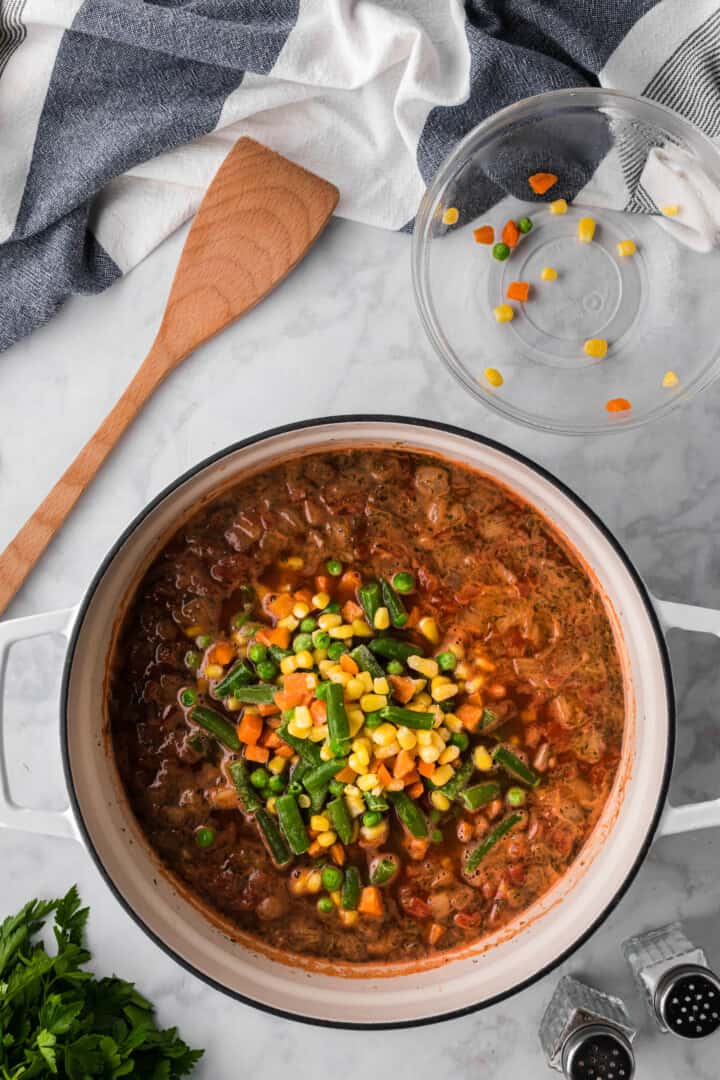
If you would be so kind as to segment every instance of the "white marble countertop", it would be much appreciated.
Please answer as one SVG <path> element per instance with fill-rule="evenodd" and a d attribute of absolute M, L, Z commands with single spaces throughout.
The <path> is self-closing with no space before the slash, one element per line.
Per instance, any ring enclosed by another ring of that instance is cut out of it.
<path fill-rule="evenodd" d="M 335 221 L 297 272 L 253 312 L 187 361 L 160 390 L 91 487 L 7 614 L 16 616 L 67 606 L 79 600 L 103 554 L 133 515 L 167 483 L 206 455 L 247 434 L 300 418 L 356 411 L 382 411 L 444 420 L 489 434 L 541 462 L 584 497 L 618 535 L 653 591 L 666 598 L 719 607 L 720 476 L 716 454 L 720 393 L 713 389 L 659 425 L 605 439 L 578 440 L 539 434 L 513 426 L 475 405 L 436 361 L 416 316 L 411 292 L 408 237 Z M 518 1080 L 552 1075 L 543 1064 L 536 1033 L 540 1016 L 561 972 L 555 972 L 516 998 L 473 1016 L 424 1029 L 370 1034 L 323 1030 L 273 1018 L 224 997 L 175 965 L 124 915 L 80 845 L 4 831 L 0 833 L 0 916 L 14 910 L 31 896 L 56 896 L 75 881 L 92 909 L 89 934 L 96 970 L 130 976 L 159 1007 L 161 1021 L 178 1024 L 188 1041 L 208 1048 L 197 1076 L 222 1078 L 254 1072 L 267 1078 L 336 1075 L 357 1080 L 378 1072 L 427 1080 L 484 1076 Z M 50 324 L 0 357 L 0 548 L 4 547 L 109 409 L 146 352 L 155 331 L 185 232 L 180 232 L 124 280 L 99 297 L 74 299 Z M 619 953 L 619 943 L 630 934 L 680 916 L 720 969 L 720 869 L 716 836 L 709 831 L 657 841 L 633 886 L 599 932 L 562 967 L 626 998 L 642 1029 L 637 1047 L 639 1080 L 716 1079 L 720 1035 L 696 1045 L 661 1037 L 650 1028 Z M 64 805 L 57 728 L 57 697 L 62 650 L 59 640 L 43 639 L 14 648 L 7 678 L 4 739 L 17 799 L 35 807 Z M 672 791 L 676 801 L 720 795 L 720 743 L 714 728 L 718 645 L 712 638 L 679 635 L 670 638 L 682 722 Z"/>

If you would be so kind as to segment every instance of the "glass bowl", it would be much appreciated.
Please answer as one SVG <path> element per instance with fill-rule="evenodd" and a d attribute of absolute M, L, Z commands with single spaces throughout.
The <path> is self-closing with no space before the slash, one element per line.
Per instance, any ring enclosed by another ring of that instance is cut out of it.
<path fill-rule="evenodd" d="M 413 236 L 412 265 L 416 301 L 431 343 L 452 372 L 478 400 L 505 416 L 537 429 L 569 434 L 594 434 L 624 430 L 657 419 L 708 385 L 720 372 L 720 236 L 720 153 L 702 133 L 668 108 L 618 92 L 591 88 L 547 93 L 512 105 L 483 122 L 462 141 L 443 164 L 420 205 Z M 532 230 L 522 234 L 504 262 L 493 256 L 493 245 L 475 241 L 474 229 L 489 224 L 498 243 L 506 221 L 531 218 Z M 547 193 L 535 195 L 527 179 L 540 171 L 559 177 Z M 507 289 L 511 281 L 530 283 L 527 302 L 507 300 Z M 578 222 L 589 215 L 597 224 L 591 243 L 578 240 Z M 608 353 L 602 358 L 585 354 L 588 339 L 605 339 Z M 497 322 L 494 309 L 504 303 L 513 308 L 512 322 Z M 635 241 L 635 254 L 621 256 L 616 246 L 623 240 Z M 608 412 L 607 404 L 618 399 L 631 407 Z M 503 384 L 493 385 L 485 371 L 499 371 Z M 557 213 L 551 203 L 565 198 L 568 211 Z M 542 280 L 544 267 L 557 271 L 556 280 Z"/>

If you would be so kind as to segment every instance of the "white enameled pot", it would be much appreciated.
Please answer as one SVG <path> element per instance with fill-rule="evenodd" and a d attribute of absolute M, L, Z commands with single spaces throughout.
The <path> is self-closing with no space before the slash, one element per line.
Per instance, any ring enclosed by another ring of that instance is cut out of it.
<path fill-rule="evenodd" d="M 0 673 L 11 642 L 51 632 L 65 634 L 68 646 L 61 696 L 60 723 L 70 807 L 60 814 L 20 808 L 11 801 L 4 768 L 0 788 L 0 826 L 77 839 L 86 845 L 119 901 L 154 940 L 188 969 L 229 995 L 296 1019 L 341 1026 L 389 1027 L 431 1022 L 485 1006 L 524 987 L 558 963 L 590 935 L 621 897 L 640 865 L 656 832 L 667 834 L 720 824 L 720 799 L 683 807 L 668 807 L 666 797 L 674 746 L 675 711 L 663 628 L 673 627 L 720 634 L 720 612 L 653 600 L 624 552 L 597 517 L 571 492 L 541 468 L 507 448 L 471 433 L 429 422 L 390 417 L 343 417 L 293 425 L 245 440 L 202 463 L 166 490 L 134 521 L 109 554 L 78 608 L 0 623 Z M 476 469 L 504 483 L 554 524 L 583 560 L 604 596 L 623 662 L 628 717 L 623 757 L 612 795 L 592 836 L 569 872 L 515 923 L 479 944 L 414 970 L 373 967 L 357 970 L 288 965 L 228 936 L 227 929 L 209 920 L 158 867 L 125 802 L 106 742 L 105 683 L 113 636 L 134 583 L 160 547 L 200 503 L 249 472 L 309 450 L 355 445 L 402 447 L 434 453 Z"/>

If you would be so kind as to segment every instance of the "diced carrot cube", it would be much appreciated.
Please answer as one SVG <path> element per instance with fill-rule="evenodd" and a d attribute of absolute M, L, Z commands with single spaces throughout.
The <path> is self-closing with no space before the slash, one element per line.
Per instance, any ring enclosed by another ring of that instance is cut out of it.
<path fill-rule="evenodd" d="M 310 705 L 313 697 L 313 688 L 308 686 L 308 673 L 298 672 L 284 676 L 283 689 L 274 695 L 275 704 L 283 711 L 301 705 Z"/>
<path fill-rule="evenodd" d="M 285 758 L 290 758 L 294 756 L 295 751 L 287 744 L 284 743 L 276 749 L 275 754 L 277 756 Z"/>
<path fill-rule="evenodd" d="M 356 619 L 365 619 L 365 614 L 363 608 L 353 600 L 347 600 L 342 608 L 342 614 L 345 622 L 350 623 Z"/>
<path fill-rule="evenodd" d="M 346 855 L 345 850 L 342 844 L 336 842 L 330 847 L 330 852 L 334 862 L 339 866 L 343 866 L 346 860 Z"/>
<path fill-rule="evenodd" d="M 263 603 L 264 608 L 270 612 L 275 618 L 280 619 L 285 618 L 291 614 L 294 603 L 290 593 L 268 594 Z"/>
<path fill-rule="evenodd" d="M 420 761 L 417 767 L 419 774 L 424 777 L 428 778 L 432 776 L 435 770 L 435 764 L 432 762 L 428 762 Z"/>
<path fill-rule="evenodd" d="M 269 717 L 276 716 L 278 712 L 278 707 L 273 703 L 262 703 L 255 706 L 260 716 L 265 717 Z"/>
<path fill-rule="evenodd" d="M 311 607 L 313 594 L 308 589 L 302 588 L 304 589 L 297 590 L 294 594 L 294 599 L 296 603 L 303 603 Z"/>
<path fill-rule="evenodd" d="M 283 741 L 280 736 L 278 736 L 276 732 L 271 729 L 267 729 L 262 739 L 262 742 L 264 746 L 270 749 L 276 749 L 284 745 Z"/>
<path fill-rule="evenodd" d="M 259 715 L 252 713 L 246 712 L 237 727 L 238 738 L 243 742 L 249 744 L 255 744 L 259 739 L 263 729 L 263 720 Z"/>
<path fill-rule="evenodd" d="M 325 723 L 327 718 L 327 707 L 325 701 L 317 699 L 312 702 L 310 709 L 314 725 L 321 725 Z"/>
<path fill-rule="evenodd" d="M 358 911 L 363 915 L 375 917 L 382 917 L 384 913 L 384 907 L 382 897 L 378 886 L 367 886 L 362 889 L 358 906 Z"/>
<path fill-rule="evenodd" d="M 356 777 L 355 771 L 347 766 L 335 775 L 335 779 L 343 783 L 353 783 Z"/>
<path fill-rule="evenodd" d="M 390 675 L 390 682 L 393 689 L 393 695 L 400 704 L 405 704 L 409 702 L 414 695 L 415 691 L 414 681 L 410 678 L 406 676 L 402 676 Z"/>
<path fill-rule="evenodd" d="M 464 704 L 456 710 L 456 714 L 463 724 L 466 729 L 473 732 L 481 720 L 483 709 L 474 705 Z"/>
<path fill-rule="evenodd" d="M 278 626 L 269 631 L 268 636 L 268 644 L 277 646 L 284 649 L 288 647 L 290 640 L 290 631 L 288 627 Z"/>
<path fill-rule="evenodd" d="M 325 593 L 330 594 L 333 587 L 334 579 L 328 575 L 317 575 L 315 578 L 315 583 L 318 593 Z"/>
<path fill-rule="evenodd" d="M 488 225 L 484 225 L 473 230 L 473 234 L 475 242 L 483 244 L 493 244 L 495 235 L 493 227 Z"/>
<path fill-rule="evenodd" d="M 265 764 L 268 760 L 270 755 L 270 751 L 267 748 L 255 745 L 246 745 L 244 753 L 244 757 L 249 761 Z"/>
<path fill-rule="evenodd" d="M 517 245 L 520 235 L 519 229 L 513 220 L 508 220 L 502 230 L 502 240 L 506 245 L 512 249 Z"/>
<path fill-rule="evenodd" d="M 413 772 L 415 768 L 415 760 L 413 755 L 407 750 L 402 749 L 396 757 L 393 772 L 394 778 L 401 779 Z"/>
<path fill-rule="evenodd" d="M 340 576 L 338 584 L 338 591 L 339 597 L 342 601 L 354 599 L 356 591 L 361 583 L 361 577 L 358 571 L 351 570 L 347 570 Z"/>
<path fill-rule="evenodd" d="M 233 646 L 226 642 L 219 642 L 210 649 L 207 660 L 211 663 L 216 663 L 225 666 L 233 659 L 235 652 Z"/>
<path fill-rule="evenodd" d="M 376 774 L 380 783 L 383 788 L 387 788 L 392 781 L 392 777 L 385 764 L 382 764 L 376 768 Z"/>
<path fill-rule="evenodd" d="M 528 177 L 528 182 L 533 192 L 540 195 L 544 194 L 556 183 L 558 179 L 557 175 L 547 172 L 539 172 Z"/>
<path fill-rule="evenodd" d="M 407 621 L 405 625 L 405 629 L 414 629 L 419 625 L 421 614 L 420 608 L 416 605 L 414 605 L 409 612 Z"/>
<path fill-rule="evenodd" d="M 359 669 L 357 664 L 348 653 L 343 653 L 340 657 L 339 663 L 342 669 L 349 674 L 354 675 L 358 673 Z"/>
<path fill-rule="evenodd" d="M 415 769 L 409 774 L 408 774 L 403 778 L 406 786 L 410 786 L 417 783 L 420 779 L 419 772 Z"/>
<path fill-rule="evenodd" d="M 529 289 L 530 287 L 528 282 L 517 282 L 513 281 L 508 286 L 506 296 L 509 299 L 523 302 L 528 299 Z"/>
<path fill-rule="evenodd" d="M 411 798 L 416 799 L 421 797 L 424 791 L 424 787 L 423 782 L 419 781 L 407 789 L 407 793 Z"/>

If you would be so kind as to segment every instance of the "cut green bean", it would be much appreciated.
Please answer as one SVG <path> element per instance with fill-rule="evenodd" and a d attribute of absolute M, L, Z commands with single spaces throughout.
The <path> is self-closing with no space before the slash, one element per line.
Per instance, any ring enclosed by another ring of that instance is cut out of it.
<path fill-rule="evenodd" d="M 256 680 L 256 676 L 253 670 L 244 660 L 240 660 L 231 669 L 227 674 L 214 688 L 214 694 L 219 698 L 223 698 L 231 696 L 236 696 L 236 691 L 241 687 L 247 686 Z"/>
<path fill-rule="evenodd" d="M 353 825 L 343 796 L 339 796 L 327 803 L 326 811 L 330 821 L 340 841 L 344 844 L 348 844 L 352 841 Z"/>
<path fill-rule="evenodd" d="M 353 649 L 350 653 L 351 657 L 362 671 L 366 671 L 374 678 L 381 678 L 385 676 L 385 671 L 365 644 L 360 644 Z"/>
<path fill-rule="evenodd" d="M 363 793 L 365 802 L 368 810 L 382 812 L 389 810 L 389 805 L 387 799 L 383 796 L 375 795 L 370 791 Z"/>
<path fill-rule="evenodd" d="M 302 854 L 307 851 L 310 844 L 309 836 L 296 799 L 293 795 L 287 794 L 277 797 L 275 805 L 281 829 L 291 850 L 296 854 Z"/>
<path fill-rule="evenodd" d="M 381 637 L 370 641 L 369 647 L 373 653 L 386 659 L 399 661 L 404 664 L 412 656 L 424 655 L 422 647 L 390 637 Z"/>
<path fill-rule="evenodd" d="M 250 814 L 255 812 L 261 807 L 262 803 L 250 780 L 249 771 L 244 761 L 238 760 L 233 762 L 227 767 L 233 781 L 243 813 Z"/>
<path fill-rule="evenodd" d="M 475 767 L 471 756 L 464 762 L 460 766 L 449 781 L 439 789 L 446 797 L 452 800 L 457 798 L 467 785 L 474 772 Z"/>
<path fill-rule="evenodd" d="M 347 763 L 346 759 L 335 758 L 322 763 L 308 773 L 303 778 L 303 784 L 308 793 L 312 794 L 313 790 L 317 790 L 323 787 L 327 787 L 335 775 L 345 767 Z"/>
<path fill-rule="evenodd" d="M 495 845 L 517 824 L 522 820 L 523 813 L 513 813 L 501 821 L 481 842 L 470 854 L 465 863 L 465 872 L 472 875 L 482 860 Z"/>
<path fill-rule="evenodd" d="M 346 870 L 341 895 L 341 905 L 344 910 L 356 910 L 359 902 L 361 889 L 361 880 L 359 871 L 357 867 L 351 865 Z"/>
<path fill-rule="evenodd" d="M 402 628 L 408 622 L 408 613 L 402 601 L 397 593 L 387 581 L 382 580 L 381 587 L 383 603 L 387 607 L 393 627 Z"/>
<path fill-rule="evenodd" d="M 460 798 L 467 810 L 475 811 L 495 800 L 500 797 L 501 791 L 500 784 L 494 781 L 487 781 L 467 788 L 461 792 Z"/>
<path fill-rule="evenodd" d="M 291 717 L 286 717 L 278 730 L 278 736 L 293 749 L 308 766 L 313 767 L 320 765 L 322 761 L 318 745 L 307 739 L 300 739 L 288 732 L 288 724 Z"/>
<path fill-rule="evenodd" d="M 288 846 L 279 831 L 272 816 L 264 809 L 259 809 L 255 815 L 255 821 L 261 836 L 270 855 L 276 866 L 280 868 L 287 866 L 292 860 L 293 856 Z"/>
<path fill-rule="evenodd" d="M 534 788 L 538 787 L 541 782 L 541 776 L 504 745 L 500 745 L 493 751 L 492 756 L 495 762 L 503 767 L 513 777 Z"/>
<path fill-rule="evenodd" d="M 432 730 L 435 722 L 435 714 L 414 711 L 397 706 L 386 706 L 379 710 L 383 720 L 397 725 L 420 730 Z"/>
<path fill-rule="evenodd" d="M 384 886 L 394 880 L 398 873 L 400 867 L 398 857 L 390 853 L 389 855 L 381 856 L 373 862 L 370 874 L 370 884 L 378 886 Z"/>
<path fill-rule="evenodd" d="M 426 819 L 414 801 L 403 791 L 388 792 L 388 797 L 392 803 L 400 820 L 414 837 L 421 839 L 427 837 L 428 832 Z"/>
<path fill-rule="evenodd" d="M 382 590 L 379 582 L 374 581 L 360 587 L 358 591 L 358 595 L 360 603 L 364 611 L 370 626 L 374 626 L 374 621 L 375 615 L 379 607 L 382 606 Z"/>
<path fill-rule="evenodd" d="M 343 756 L 348 754 L 350 749 L 350 736 L 349 723 L 344 703 L 344 690 L 342 684 L 332 682 L 327 684 L 324 694 L 327 712 L 327 721 L 330 746 L 333 753 L 337 756 Z"/>
<path fill-rule="evenodd" d="M 232 696 L 238 701 L 244 704 L 273 704 L 274 696 L 278 691 L 278 687 L 271 685 L 264 685 L 260 684 L 254 686 L 240 687 L 233 691 Z"/>
<path fill-rule="evenodd" d="M 227 747 L 235 752 L 240 750 L 240 743 L 235 726 L 217 711 L 207 706 L 195 705 L 188 714 L 191 721 L 206 730 Z"/>

